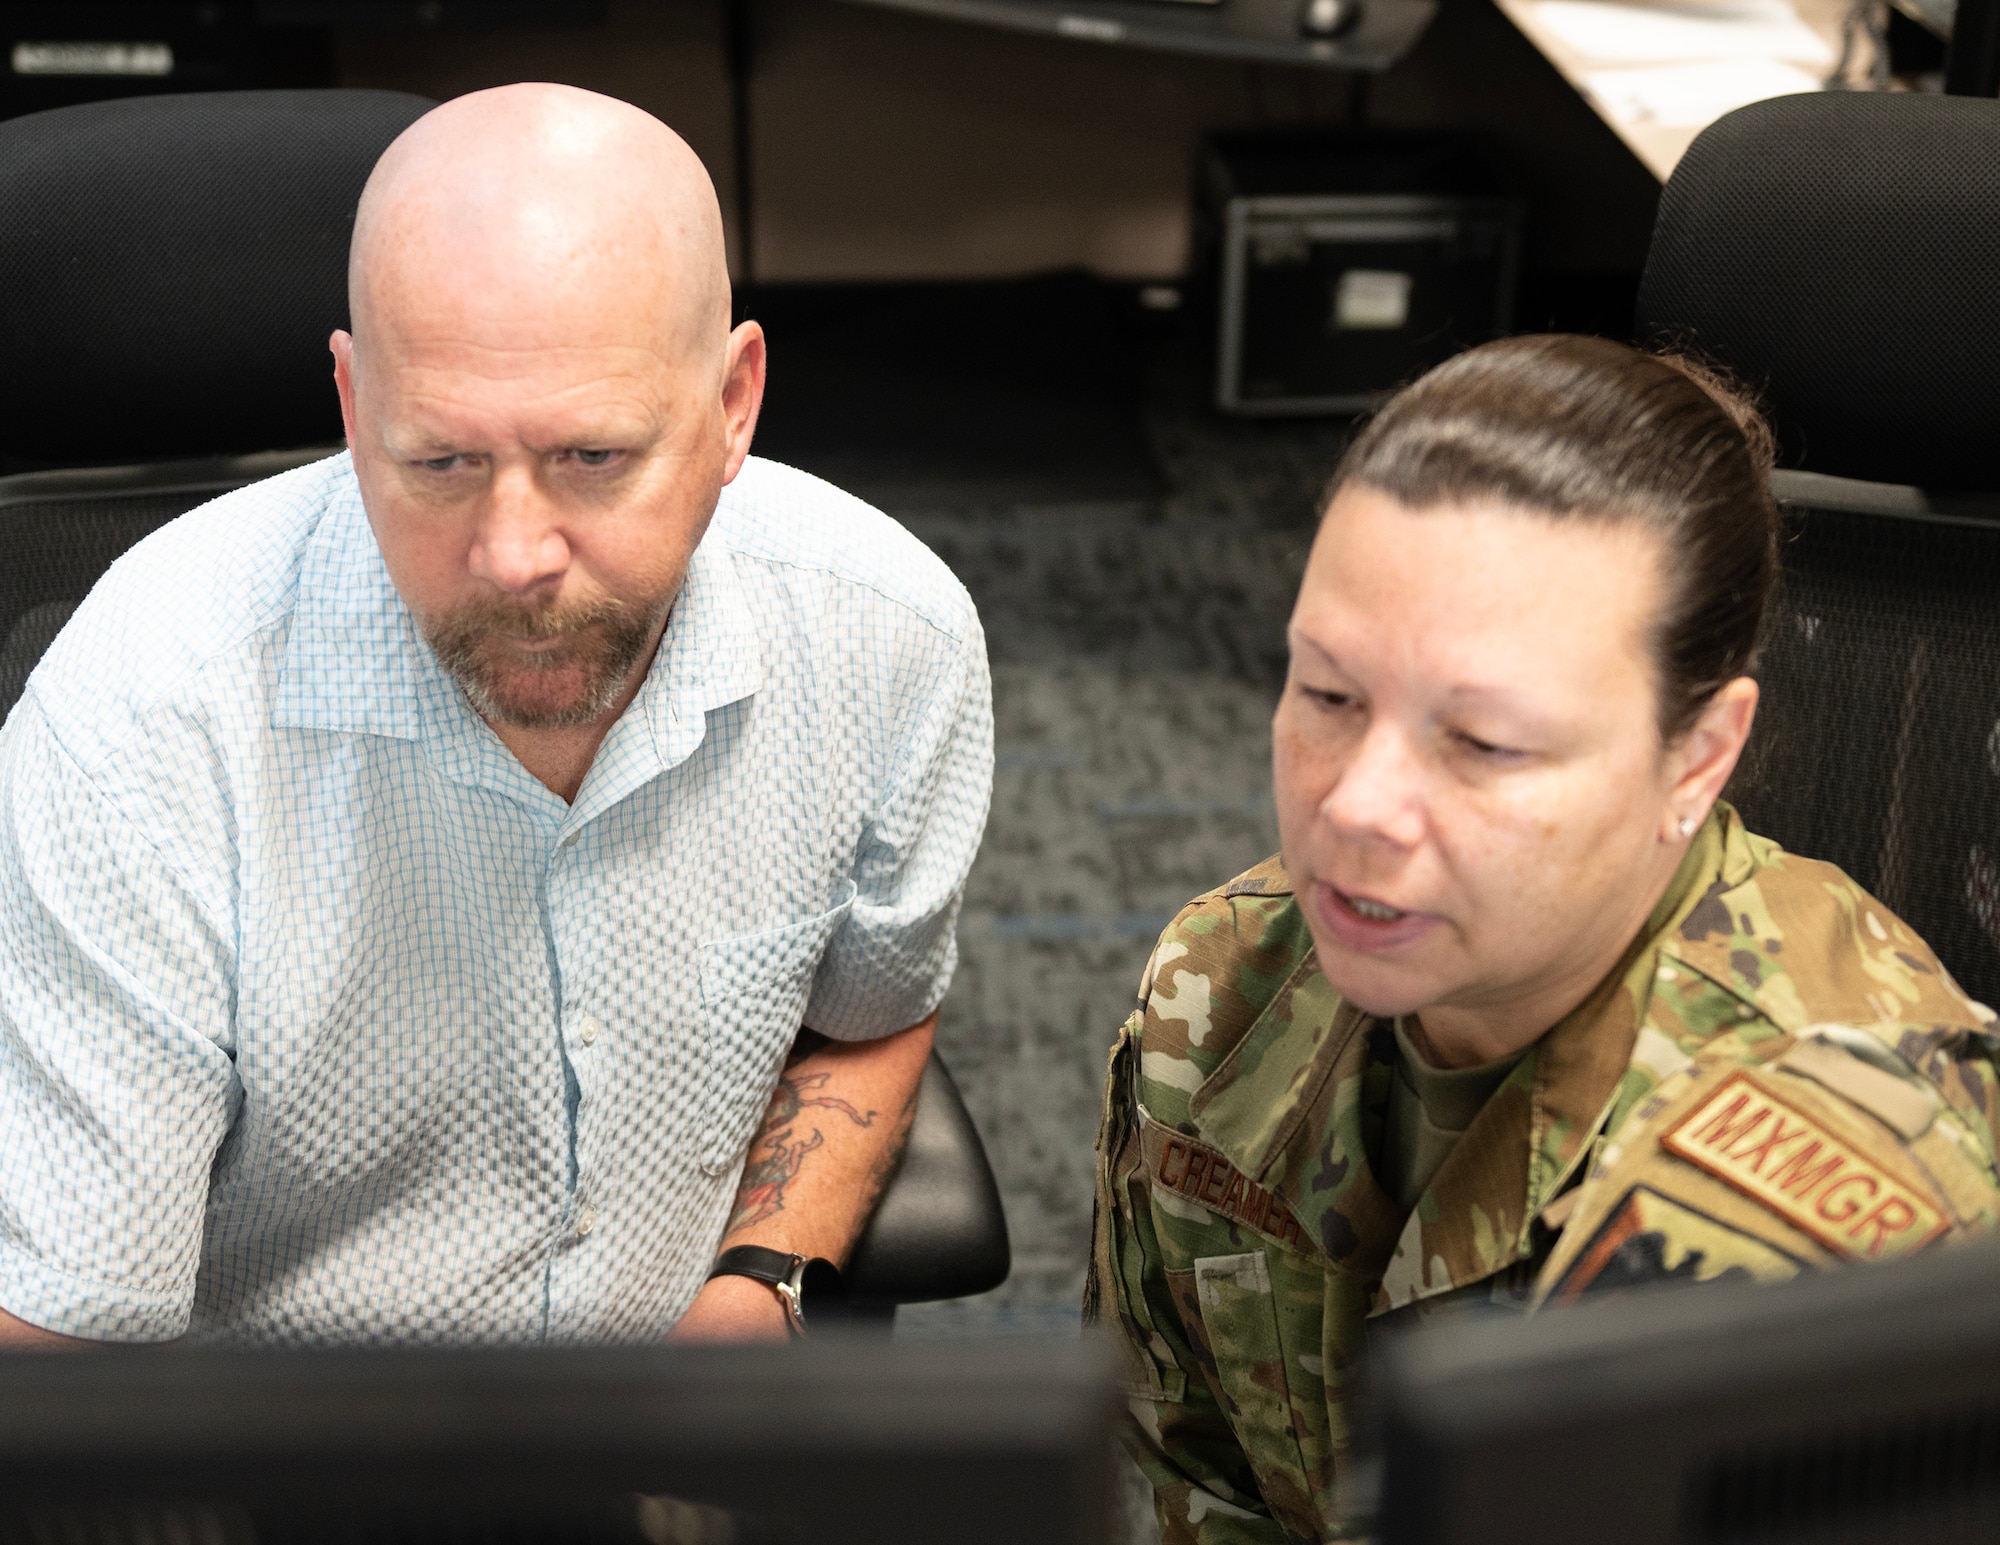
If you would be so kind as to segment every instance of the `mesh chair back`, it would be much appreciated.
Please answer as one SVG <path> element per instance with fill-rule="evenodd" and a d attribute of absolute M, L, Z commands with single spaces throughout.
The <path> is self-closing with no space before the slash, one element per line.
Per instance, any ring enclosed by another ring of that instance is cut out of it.
<path fill-rule="evenodd" d="M 1750 826 L 1797 852 L 1838 863 L 1918 930 L 1975 998 L 2000 1003 L 2000 499 L 1976 491 L 2000 488 L 2000 103 L 1837 93 L 1776 99 L 1726 116 L 1697 139 L 1665 190 L 1639 302 L 1639 336 L 1692 350 L 1726 366 L 1766 398 L 1787 462 L 1808 472 L 1779 479 L 1791 506 L 1779 596 L 1766 626 L 1757 727 L 1729 792 Z M 1973 490 L 1940 499 L 1924 489 Z"/>
<path fill-rule="evenodd" d="M 133 544 L 171 519 L 220 494 L 332 453 L 331 447 L 173 464 L 39 473 L 0 478 L 0 720 L 10 713 L 36 663 L 100 576 Z"/>
<path fill-rule="evenodd" d="M 1845 511 L 1795 510 L 1779 595 L 1767 625 L 1759 677 L 1764 694 L 1751 744 L 1728 792 L 1750 827 L 1797 852 L 1839 864 L 1922 934 L 1973 997 L 2000 1004 L 2000 526 L 1929 523 Z"/>

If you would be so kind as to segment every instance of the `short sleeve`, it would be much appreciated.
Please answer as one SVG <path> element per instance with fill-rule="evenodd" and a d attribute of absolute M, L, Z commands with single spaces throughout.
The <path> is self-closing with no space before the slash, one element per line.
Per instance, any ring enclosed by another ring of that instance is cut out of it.
<path fill-rule="evenodd" d="M 804 1024 L 834 1039 L 861 1040 L 893 1033 L 923 1020 L 941 1002 L 957 963 L 955 926 L 966 878 L 982 838 L 991 794 L 993 755 L 991 684 L 983 634 L 968 599 L 964 604 L 965 625 L 952 636 L 926 629 L 939 656 L 895 749 L 889 780 L 861 837 L 855 860 L 853 906 L 820 963 Z"/>
<path fill-rule="evenodd" d="M 229 1048 L 232 968 L 227 931 L 216 911 L 63 750 L 30 693 L 0 732 L 0 985 L 0 1308 L 31 1324 L 72 1336 L 109 1341 L 157 1341 L 181 1335 L 191 1317 L 211 1166 L 240 1100 Z"/>

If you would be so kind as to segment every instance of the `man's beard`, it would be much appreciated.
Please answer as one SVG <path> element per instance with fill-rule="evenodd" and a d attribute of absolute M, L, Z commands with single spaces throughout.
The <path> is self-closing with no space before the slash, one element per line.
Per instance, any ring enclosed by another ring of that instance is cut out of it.
<path fill-rule="evenodd" d="M 654 640 L 655 628 L 672 601 L 641 609 L 609 598 L 567 605 L 534 607 L 498 600 L 477 602 L 425 622 L 425 634 L 441 665 L 460 685 L 474 709 L 491 723 L 532 730 L 557 730 L 584 727 L 608 712 L 621 696 L 633 667 Z M 496 647 L 501 640 L 564 635 L 561 643 L 528 654 Z"/>

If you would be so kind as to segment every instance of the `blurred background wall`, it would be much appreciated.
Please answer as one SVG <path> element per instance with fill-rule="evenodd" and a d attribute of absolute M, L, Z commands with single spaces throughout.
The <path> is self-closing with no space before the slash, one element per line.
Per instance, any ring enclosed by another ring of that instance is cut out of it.
<path fill-rule="evenodd" d="M 754 0 L 753 148 L 758 222 L 757 278 L 767 281 L 892 280 L 1006 276 L 1071 267 L 1129 280 L 1179 275 L 1188 262 L 1191 171 L 1198 142 L 1212 132 L 1350 121 L 1351 80 L 1338 72 L 1190 57 L 992 30 L 827 0 Z M 1366 117 L 1377 128 L 1447 128 L 1474 134 L 1531 199 L 1527 270 L 1589 281 L 1639 268 L 1657 194 L 1656 182 L 1488 0 L 1446 0 L 1437 22 L 1407 59 L 1369 84 Z M 342 32 L 335 43 L 338 83 L 450 94 L 518 79 L 549 78 L 604 91 L 642 105 L 678 128 L 708 164 L 727 203 L 734 192 L 723 0 L 611 0 L 603 28 Z"/>

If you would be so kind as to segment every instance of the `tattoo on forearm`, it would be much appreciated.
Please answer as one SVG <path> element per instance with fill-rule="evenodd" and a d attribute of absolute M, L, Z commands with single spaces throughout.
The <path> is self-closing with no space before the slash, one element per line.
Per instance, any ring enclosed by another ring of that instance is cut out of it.
<path fill-rule="evenodd" d="M 879 1153 L 868 1177 L 867 1206 L 870 1212 L 900 1166 L 913 1121 L 920 1091 L 914 1087 L 907 1096 L 894 1124 L 893 1138 Z"/>
<path fill-rule="evenodd" d="M 785 1188 L 796 1178 L 807 1156 L 824 1145 L 824 1133 L 815 1125 L 808 1136 L 798 1135 L 805 1122 L 800 1119 L 807 1109 L 830 1109 L 840 1112 L 859 1128 L 872 1128 L 878 1112 L 862 1112 L 846 1100 L 818 1093 L 831 1079 L 830 1073 L 788 1074 L 781 1078 L 769 1105 L 757 1143 L 753 1147 L 726 1232 L 754 1225 L 785 1209 Z"/>

